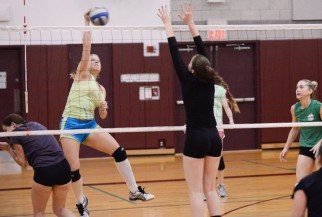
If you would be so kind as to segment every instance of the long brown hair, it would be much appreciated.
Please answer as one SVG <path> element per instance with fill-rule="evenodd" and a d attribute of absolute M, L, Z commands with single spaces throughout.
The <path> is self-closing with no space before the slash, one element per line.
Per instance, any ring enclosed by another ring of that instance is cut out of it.
<path fill-rule="evenodd" d="M 228 102 L 230 106 L 233 110 L 236 113 L 240 113 L 240 110 L 238 105 L 234 97 L 230 91 L 229 86 L 223 79 L 223 78 L 216 73 L 215 74 L 213 78 L 215 83 L 216 84 L 220 86 L 221 86 L 226 89 L 226 95 Z"/>
<path fill-rule="evenodd" d="M 230 107 L 232 108 L 234 112 L 239 113 L 240 113 L 240 110 L 238 105 L 235 99 L 231 93 L 229 89 L 229 85 L 224 81 L 222 77 L 218 75 L 218 74 L 211 66 L 211 64 L 209 60 L 205 56 L 198 54 L 193 57 L 191 68 L 195 71 L 195 75 L 202 81 L 211 81 L 215 84 L 219 85 L 226 89 L 227 93 L 226 94 Z"/>

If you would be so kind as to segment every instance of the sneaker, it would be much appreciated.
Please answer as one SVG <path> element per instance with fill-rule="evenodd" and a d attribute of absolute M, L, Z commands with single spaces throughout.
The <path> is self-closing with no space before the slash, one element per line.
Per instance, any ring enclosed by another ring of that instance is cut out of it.
<path fill-rule="evenodd" d="M 218 187 L 218 193 L 220 197 L 227 197 L 228 196 L 225 188 L 224 184 L 219 184 Z"/>
<path fill-rule="evenodd" d="M 129 200 L 139 200 L 146 201 L 154 199 L 155 197 L 154 195 L 147 193 L 144 191 L 144 187 L 143 190 L 141 186 L 138 186 L 138 190 L 134 193 L 130 192 L 129 195 Z"/>
<path fill-rule="evenodd" d="M 84 198 L 83 203 L 79 204 L 76 204 L 76 206 L 78 210 L 80 217 L 89 217 L 89 212 L 87 208 L 88 202 L 88 198 L 84 196 Z"/>

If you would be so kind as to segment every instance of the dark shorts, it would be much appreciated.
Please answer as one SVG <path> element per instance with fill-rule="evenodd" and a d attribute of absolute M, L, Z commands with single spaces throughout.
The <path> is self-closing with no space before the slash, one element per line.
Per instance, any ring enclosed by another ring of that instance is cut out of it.
<path fill-rule="evenodd" d="M 311 158 L 314 160 L 315 160 L 315 155 L 314 157 L 313 151 L 311 151 L 309 150 L 313 148 L 303 147 L 299 147 L 299 155 L 303 155 Z"/>
<path fill-rule="evenodd" d="M 71 181 L 71 168 L 66 159 L 64 159 L 64 160 L 54 165 L 46 167 L 40 167 L 34 168 L 34 178 L 33 178 L 36 183 L 47 186 L 63 185 L 66 184 Z"/>
<path fill-rule="evenodd" d="M 197 158 L 203 158 L 206 156 L 218 157 L 221 155 L 222 147 L 222 143 L 221 139 L 217 130 L 217 128 L 187 128 L 186 134 L 185 137 L 185 142 L 183 154 L 190 157 Z"/>

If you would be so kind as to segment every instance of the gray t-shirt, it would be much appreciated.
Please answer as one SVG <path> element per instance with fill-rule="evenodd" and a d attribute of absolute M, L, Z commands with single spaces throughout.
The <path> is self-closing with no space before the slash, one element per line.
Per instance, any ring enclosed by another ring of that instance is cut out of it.
<path fill-rule="evenodd" d="M 50 135 L 35 135 L 33 136 L 26 136 L 10 137 L 10 145 L 17 144 L 22 146 L 26 157 L 28 161 L 29 165 L 35 168 L 40 167 L 45 167 L 54 165 L 62 161 L 65 157 L 63 152 L 59 144 L 54 136 Z M 35 122 L 29 122 L 16 128 L 14 131 L 31 131 L 46 130 L 48 129 L 39 123 Z"/>

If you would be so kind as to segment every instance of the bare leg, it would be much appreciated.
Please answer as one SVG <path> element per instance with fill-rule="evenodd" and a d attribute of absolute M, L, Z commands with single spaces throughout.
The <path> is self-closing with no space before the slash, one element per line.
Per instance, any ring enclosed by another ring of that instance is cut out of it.
<path fill-rule="evenodd" d="M 120 146 L 117 142 L 110 134 L 106 133 L 95 133 L 97 134 L 92 134 L 86 139 L 85 144 L 86 145 L 91 147 L 102 152 L 112 155 Z M 137 191 L 138 187 L 133 173 L 132 168 L 128 159 L 126 159 L 120 162 L 115 162 L 117 168 L 119 172 L 123 177 L 130 191 L 133 192 Z"/>
<path fill-rule="evenodd" d="M 312 173 L 314 166 L 314 160 L 311 158 L 303 155 L 299 155 L 297 161 L 296 169 L 296 173 L 297 183 L 303 178 L 308 175 Z"/>
<path fill-rule="evenodd" d="M 53 191 L 52 200 L 53 212 L 59 217 L 75 217 L 74 213 L 69 210 L 70 209 L 65 208 L 66 199 L 67 197 L 70 186 L 70 183 L 69 183 L 65 185 L 55 186 L 53 187 Z"/>
<path fill-rule="evenodd" d="M 76 140 L 68 138 L 62 138 L 61 141 L 62 147 L 67 160 L 70 165 L 71 169 L 71 171 L 76 171 L 80 169 L 79 155 L 80 145 Z M 78 181 L 74 182 L 72 182 L 72 188 L 77 201 L 77 203 L 82 203 L 84 198 L 83 191 L 83 182 L 81 177 Z"/>
<path fill-rule="evenodd" d="M 205 159 L 204 172 L 203 179 L 203 183 L 205 195 L 207 199 L 207 203 L 210 216 L 213 216 L 220 215 L 220 202 L 218 196 L 218 195 L 215 189 L 216 179 L 219 163 L 220 157 L 215 157 L 207 156 Z"/>
<path fill-rule="evenodd" d="M 33 181 L 32 186 L 32 193 L 31 193 L 33 208 L 34 213 L 34 217 L 44 217 L 45 215 L 45 211 L 47 203 L 52 191 L 52 188 L 37 183 Z"/>
<path fill-rule="evenodd" d="M 203 176 L 204 162 L 204 158 L 199 159 L 186 156 L 183 156 L 183 166 L 185 178 L 189 189 L 190 198 L 190 202 L 192 210 L 192 216 L 195 217 L 200 217 L 205 215 L 205 210 L 204 203 L 202 198 L 203 188 Z"/>
<path fill-rule="evenodd" d="M 224 184 L 224 170 L 218 170 L 217 175 L 218 183 L 216 184 Z"/>

